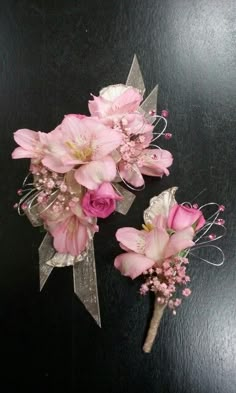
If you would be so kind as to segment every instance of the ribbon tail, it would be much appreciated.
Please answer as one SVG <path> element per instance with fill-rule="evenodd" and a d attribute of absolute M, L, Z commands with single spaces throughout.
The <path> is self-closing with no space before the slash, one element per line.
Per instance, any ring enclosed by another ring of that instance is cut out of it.
<path fill-rule="evenodd" d="M 136 54 L 135 54 L 133 59 L 129 73 L 126 81 L 126 85 L 134 87 L 140 90 L 142 94 L 143 96 L 145 92 L 145 86 L 144 82 L 140 68 Z"/>
<path fill-rule="evenodd" d="M 47 261 L 51 259 L 54 255 L 55 251 L 52 244 L 52 239 L 51 234 L 47 233 L 44 238 L 39 248 L 39 269 L 40 287 L 40 291 L 42 290 L 45 284 L 53 269 L 53 267 L 48 265 L 47 266 Z"/>
<path fill-rule="evenodd" d="M 158 89 L 158 85 L 156 85 L 151 92 L 147 97 L 142 104 L 139 109 L 140 111 L 146 114 L 147 118 L 147 119 L 151 124 L 155 122 L 156 118 L 150 115 L 149 114 L 150 111 L 155 110 L 156 110 L 157 105 Z"/>
<path fill-rule="evenodd" d="M 116 211 L 120 213 L 121 214 L 126 215 L 128 212 L 136 197 L 133 193 L 127 190 L 119 184 L 115 183 L 117 184 L 113 184 L 114 188 L 118 191 L 119 194 L 123 196 L 123 200 L 117 201 L 116 204 Z"/>
<path fill-rule="evenodd" d="M 74 291 L 87 310 L 91 315 L 101 328 L 101 323 L 99 303 L 98 294 L 97 284 L 96 269 L 95 261 L 93 240 L 91 240 L 86 253 L 84 259 L 77 263 L 73 267 Z"/>

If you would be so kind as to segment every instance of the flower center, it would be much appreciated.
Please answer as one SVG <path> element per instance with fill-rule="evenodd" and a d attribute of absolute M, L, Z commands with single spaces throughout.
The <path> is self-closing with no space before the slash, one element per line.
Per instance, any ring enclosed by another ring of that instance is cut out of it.
<path fill-rule="evenodd" d="M 65 143 L 69 148 L 73 156 L 77 159 L 82 161 L 86 161 L 91 158 L 92 154 L 93 151 L 91 147 L 87 146 L 82 147 L 71 141 L 66 141 Z"/>
<path fill-rule="evenodd" d="M 146 223 L 148 224 L 142 224 L 142 228 L 147 232 L 149 232 L 153 230 L 154 228 L 154 226 L 150 223 Z"/>

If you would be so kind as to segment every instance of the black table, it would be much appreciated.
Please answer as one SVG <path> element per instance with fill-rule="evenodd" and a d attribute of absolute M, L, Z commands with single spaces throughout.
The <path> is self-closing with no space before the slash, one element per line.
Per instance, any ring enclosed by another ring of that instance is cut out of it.
<path fill-rule="evenodd" d="M 88 0 L 52 1 L 2 0 L 0 16 L 0 147 L 1 189 L 0 218 L 1 272 L 0 276 L 1 351 L 3 378 L 0 384 L 4 391 L 58 392 L 157 393 L 235 393 L 236 376 L 235 285 L 236 280 L 235 257 L 236 168 L 235 159 L 236 140 L 235 133 L 235 44 L 232 37 L 235 26 L 235 1 L 203 0 Z M 115 214 L 102 223 L 95 239 L 95 246 L 102 321 L 103 326 L 100 330 L 73 293 L 71 268 L 55 269 L 42 292 L 38 292 L 38 248 L 43 236 L 24 219 L 19 218 L 12 207 L 17 198 L 16 193 L 27 170 L 28 160 L 12 161 L 10 154 L 15 146 L 12 135 L 19 128 L 49 131 L 57 125 L 67 113 L 88 113 L 87 104 L 91 92 L 97 94 L 101 87 L 125 81 L 134 53 L 138 56 L 148 91 L 159 82 L 158 110 L 168 109 L 170 113 L 168 130 L 174 134 L 170 141 L 163 141 L 162 146 L 174 152 L 174 161 L 170 176 L 161 179 L 147 178 L 145 191 L 138 193 L 134 204 L 127 216 Z M 140 226 L 143 211 L 151 197 L 174 185 L 180 187 L 177 196 L 178 201 L 191 200 L 200 192 L 199 202 L 218 201 L 226 206 L 225 216 L 228 233 L 220 243 L 227 257 L 223 267 L 215 268 L 202 262 L 192 261 L 190 268 L 192 295 L 179 310 L 176 318 L 167 312 L 163 319 L 158 337 L 151 355 L 144 354 L 141 349 L 151 311 L 151 298 L 138 295 L 140 281 L 123 278 L 113 267 L 114 257 L 121 251 L 114 237 L 116 229 L 122 226 Z"/>

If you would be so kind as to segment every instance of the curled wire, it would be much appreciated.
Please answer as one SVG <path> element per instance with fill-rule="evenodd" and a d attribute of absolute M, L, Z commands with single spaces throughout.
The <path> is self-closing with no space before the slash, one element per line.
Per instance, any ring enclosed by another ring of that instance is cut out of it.
<path fill-rule="evenodd" d="M 227 231 L 226 227 L 222 224 L 217 223 L 217 221 L 221 211 L 220 209 L 220 205 L 214 202 L 209 202 L 199 207 L 198 210 L 201 210 L 207 207 L 212 206 L 216 206 L 216 211 L 207 218 L 204 226 L 197 231 L 195 239 L 194 238 L 195 245 L 189 249 L 186 250 L 185 257 L 188 255 L 192 255 L 196 258 L 213 266 L 223 266 L 225 259 L 224 253 L 220 247 L 210 244 L 224 237 Z M 207 249 L 212 248 L 217 251 L 221 258 L 219 263 L 215 263 L 207 259 L 201 257 L 193 252 L 198 249 L 202 249 L 206 247 Z M 209 232 L 213 227 L 221 228 L 222 233 L 212 238 L 208 237 L 205 241 L 204 238 Z M 185 202 L 180 205 L 187 205 L 188 207 L 192 207 L 192 204 L 188 202 Z"/>
<path fill-rule="evenodd" d="M 117 171 L 119 176 L 124 184 L 130 189 L 134 191 L 141 191 L 145 189 L 145 184 L 144 182 L 143 186 L 139 187 L 134 187 L 132 186 L 124 179 L 119 170 L 119 168 L 117 168 Z M 137 173 L 138 173 L 137 169 L 134 167 L 132 167 L 132 170 Z"/>
<path fill-rule="evenodd" d="M 167 119 L 165 117 L 157 115 L 155 115 L 155 116 L 157 120 L 156 124 L 155 122 L 154 124 L 154 128 L 158 125 L 161 120 L 165 121 L 164 122 L 164 126 L 161 132 L 158 132 L 154 131 L 153 133 L 154 137 L 151 142 L 153 142 L 158 139 L 165 133 L 167 126 Z"/>
<path fill-rule="evenodd" d="M 189 255 L 191 255 L 198 259 L 211 265 L 214 266 L 218 267 L 223 265 L 225 261 L 225 258 L 224 253 L 221 248 L 215 245 L 200 245 L 202 246 L 191 247 L 193 248 L 189 251 Z M 218 251 L 221 257 L 221 259 L 219 263 L 215 263 L 210 261 L 210 260 L 203 258 L 198 255 L 195 254 L 192 250 L 202 249 L 203 248 L 208 248 L 206 249 L 213 248 Z"/>

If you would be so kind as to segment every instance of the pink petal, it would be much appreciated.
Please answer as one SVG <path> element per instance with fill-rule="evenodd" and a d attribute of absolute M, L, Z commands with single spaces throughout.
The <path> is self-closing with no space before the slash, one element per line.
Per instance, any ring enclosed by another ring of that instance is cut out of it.
<path fill-rule="evenodd" d="M 130 86 L 123 85 L 119 84 L 120 85 L 114 85 L 103 88 L 100 92 L 99 97 L 93 96 L 94 100 L 89 102 L 89 108 L 90 112 L 93 116 L 97 116 L 101 118 L 104 118 L 108 116 L 115 115 L 124 114 L 129 112 L 133 112 L 138 109 L 139 105 L 142 100 L 142 96 L 138 90 Z"/>
<path fill-rule="evenodd" d="M 82 252 L 85 250 L 88 240 L 88 234 L 86 226 L 81 224 L 76 216 L 71 216 L 62 222 L 52 224 L 52 226 L 49 225 L 49 230 L 52 235 L 54 239 L 54 247 L 58 252 L 63 253 L 68 253 L 74 256 L 78 256 Z"/>
<path fill-rule="evenodd" d="M 164 256 L 164 252 L 165 248 L 168 243 L 169 239 L 169 236 L 166 231 L 162 228 L 156 228 L 152 230 L 148 233 L 146 244 L 145 253 L 147 257 L 152 259 L 157 262 L 157 261 L 161 260 Z"/>
<path fill-rule="evenodd" d="M 136 89 L 132 87 L 130 87 L 114 100 L 113 103 L 112 107 L 113 113 L 128 113 L 137 110 L 143 98 L 139 91 Z"/>
<path fill-rule="evenodd" d="M 173 159 L 173 158 L 170 152 L 166 150 L 156 149 L 145 149 L 143 153 L 141 154 L 140 159 L 142 159 L 143 163 L 143 165 L 140 169 L 141 173 L 147 175 L 151 176 L 155 176 L 162 177 L 165 173 L 165 175 L 169 175 L 169 172 L 167 168 L 172 165 Z"/>
<path fill-rule="evenodd" d="M 195 243 L 192 240 L 194 235 L 194 231 L 192 227 L 189 227 L 177 232 L 171 236 L 168 244 L 166 248 L 164 257 L 167 258 L 175 255 L 184 249 L 192 247 Z"/>
<path fill-rule="evenodd" d="M 98 161 L 93 161 L 89 163 L 80 166 L 75 172 L 75 178 L 78 183 L 91 190 L 96 189 L 101 183 L 106 182 L 110 182 L 115 178 L 116 174 L 116 166 L 114 160 L 108 156 Z"/>
<path fill-rule="evenodd" d="M 89 110 L 92 116 L 97 116 L 100 118 L 102 118 L 110 114 L 109 112 L 111 108 L 111 103 L 103 98 L 101 97 L 99 97 L 93 96 L 93 100 L 89 100 L 88 104 Z"/>
<path fill-rule="evenodd" d="M 34 149 L 35 145 L 38 141 L 39 140 L 37 132 L 27 129 L 20 129 L 14 133 L 14 139 L 17 144 L 26 150 L 31 151 Z"/>
<path fill-rule="evenodd" d="M 79 223 L 78 219 L 74 218 L 76 220 L 75 227 L 73 233 L 68 233 L 66 241 L 67 251 L 70 254 L 74 256 L 78 256 L 80 253 L 84 251 L 87 245 L 88 239 L 88 232 L 87 227 Z"/>
<path fill-rule="evenodd" d="M 163 215 L 161 215 L 165 212 L 163 210 L 162 214 L 158 214 L 157 217 L 156 215 L 152 222 L 152 225 L 157 228 L 161 228 L 162 229 L 167 230 L 167 217 Z"/>
<path fill-rule="evenodd" d="M 93 124 L 92 141 L 91 146 L 93 150 L 92 158 L 93 160 L 97 160 L 106 156 L 120 146 L 122 139 L 122 135 L 120 132 L 113 130 L 110 128 L 97 121 L 96 121 L 94 125 Z"/>
<path fill-rule="evenodd" d="M 88 117 L 86 115 L 78 114 L 69 114 L 68 116 L 72 115 L 73 116 L 78 117 L 76 118 L 82 119 Z"/>
<path fill-rule="evenodd" d="M 63 253 L 67 253 L 66 241 L 67 231 L 67 227 L 69 223 L 70 217 L 68 218 L 62 222 L 55 224 L 55 222 L 49 223 L 47 223 L 49 232 L 50 232 L 54 239 L 53 242 L 54 248 L 59 252 Z"/>
<path fill-rule="evenodd" d="M 46 155 L 42 160 L 43 165 L 52 171 L 54 171 L 60 173 L 66 173 L 73 169 L 73 165 L 65 164 L 63 164 L 61 160 L 55 156 L 53 155 Z"/>
<path fill-rule="evenodd" d="M 135 187 L 139 187 L 143 186 L 144 182 L 143 176 L 142 175 L 137 165 L 135 164 L 127 164 L 122 161 L 122 162 L 119 163 L 119 171 L 120 175 L 124 180 L 130 184 Z"/>
<path fill-rule="evenodd" d="M 12 153 L 12 157 L 13 159 L 30 158 L 34 158 L 35 156 L 34 152 L 32 151 L 26 150 L 20 147 L 17 147 Z"/>
<path fill-rule="evenodd" d="M 196 231 L 200 229 L 205 225 L 206 221 L 203 215 L 202 214 L 198 220 L 197 225 L 195 229 Z"/>
<path fill-rule="evenodd" d="M 179 206 L 176 202 L 175 206 L 174 204 L 170 210 L 167 223 L 168 228 L 171 228 L 173 220 L 175 216 Z"/>
<path fill-rule="evenodd" d="M 116 257 L 114 262 L 114 266 L 120 271 L 122 275 L 132 277 L 130 278 L 134 279 L 140 275 L 145 271 L 153 266 L 154 262 L 154 261 L 142 255 L 134 253 L 124 253 Z"/>
<path fill-rule="evenodd" d="M 65 116 L 61 124 L 61 133 L 65 135 L 67 139 L 71 139 L 75 141 L 78 138 L 85 141 L 90 141 L 92 132 L 91 128 L 87 122 L 90 118 L 86 117 L 82 119 L 79 118 L 75 115 L 71 114 Z"/>
<path fill-rule="evenodd" d="M 139 135 L 141 134 L 146 137 L 148 134 L 149 142 L 148 146 L 153 138 L 153 136 L 152 132 L 154 127 L 144 119 L 144 116 L 140 113 L 134 112 L 136 113 L 129 113 L 124 116 L 126 117 L 124 117 L 128 124 L 127 123 L 128 129 L 129 127 L 132 132 L 132 134 Z"/>
<path fill-rule="evenodd" d="M 145 248 L 145 241 L 147 234 L 145 231 L 134 229 L 136 228 L 129 227 L 125 227 L 117 230 L 116 235 L 115 235 L 117 240 L 121 243 L 123 250 L 125 246 L 126 251 L 127 250 L 133 251 L 140 254 L 144 254 Z"/>
<path fill-rule="evenodd" d="M 193 225 L 196 224 L 196 231 L 200 228 L 205 224 L 205 220 L 201 211 L 197 209 L 189 207 L 176 204 L 172 208 L 169 215 L 168 220 L 168 226 L 176 231 L 181 230 L 185 228 Z"/>
<path fill-rule="evenodd" d="M 110 182 L 103 182 L 96 191 L 94 198 L 102 198 L 100 197 L 108 198 L 116 200 L 122 200 L 123 198 L 122 196 L 117 194 L 114 189 Z"/>

